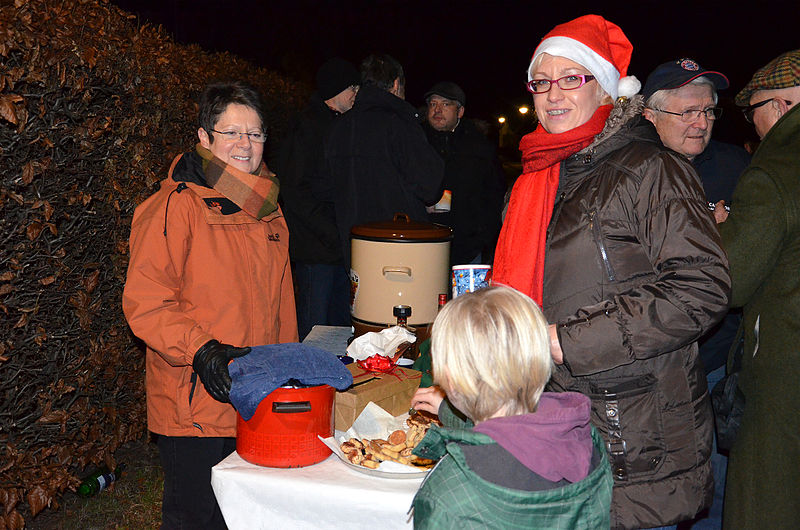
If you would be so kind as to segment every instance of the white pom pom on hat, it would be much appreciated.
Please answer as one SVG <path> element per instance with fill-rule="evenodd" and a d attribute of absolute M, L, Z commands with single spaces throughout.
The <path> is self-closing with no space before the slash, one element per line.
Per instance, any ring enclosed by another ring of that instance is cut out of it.
<path fill-rule="evenodd" d="M 543 53 L 569 59 L 587 68 L 605 91 L 615 100 L 621 96 L 632 96 L 640 90 L 641 84 L 634 76 L 626 77 L 627 71 L 632 53 L 633 46 L 619 27 L 598 15 L 585 15 L 555 27 L 543 38 L 534 53 L 528 68 L 528 81 L 532 79 L 531 68 L 537 57 Z"/>
<path fill-rule="evenodd" d="M 627 76 L 620 79 L 618 83 L 618 97 L 630 97 L 636 94 L 641 90 L 642 86 L 641 82 L 634 76 Z"/>

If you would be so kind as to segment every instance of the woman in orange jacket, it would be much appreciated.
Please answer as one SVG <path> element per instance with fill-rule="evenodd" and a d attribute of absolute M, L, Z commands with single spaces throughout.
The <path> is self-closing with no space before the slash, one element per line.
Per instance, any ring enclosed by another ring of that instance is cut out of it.
<path fill-rule="evenodd" d="M 262 162 L 265 136 L 261 98 L 253 88 L 240 83 L 209 84 L 200 100 L 198 142 L 195 151 L 177 156 L 159 190 L 135 210 L 130 239 L 130 261 L 123 297 L 123 309 L 132 331 L 146 344 L 146 378 L 148 429 L 156 434 L 165 477 L 162 514 L 164 528 L 226 528 L 210 484 L 211 467 L 235 450 L 236 413 L 229 401 L 230 379 L 227 362 L 248 352 L 249 346 L 297 341 L 297 327 L 288 249 L 288 231 L 277 202 L 278 181 Z"/>

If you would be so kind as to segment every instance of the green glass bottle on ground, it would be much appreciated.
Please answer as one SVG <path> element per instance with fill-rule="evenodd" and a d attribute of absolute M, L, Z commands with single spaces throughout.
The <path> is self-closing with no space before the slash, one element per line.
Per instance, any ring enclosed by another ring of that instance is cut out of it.
<path fill-rule="evenodd" d="M 77 490 L 78 495 L 86 498 L 91 497 L 99 493 L 121 477 L 126 465 L 120 463 L 112 473 L 105 465 L 84 479 Z"/>

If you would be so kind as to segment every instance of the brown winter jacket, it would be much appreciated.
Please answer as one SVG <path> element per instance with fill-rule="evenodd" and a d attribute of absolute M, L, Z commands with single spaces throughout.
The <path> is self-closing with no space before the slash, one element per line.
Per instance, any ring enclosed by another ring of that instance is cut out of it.
<path fill-rule="evenodd" d="M 297 341 L 296 315 L 288 253 L 288 231 L 280 209 L 259 221 L 242 211 L 225 215 L 214 205 L 219 193 L 182 176 L 173 175 L 180 155 L 173 163 L 168 178 L 162 181 L 160 190 L 138 206 L 134 214 L 130 239 L 130 261 L 123 296 L 123 308 L 131 330 L 146 343 L 146 383 L 148 426 L 152 432 L 172 436 L 235 437 L 236 413 L 232 406 L 215 400 L 208 394 L 191 367 L 195 352 L 211 338 L 235 346 L 250 346 Z"/>
<path fill-rule="evenodd" d="M 543 308 L 549 322 L 556 323 L 564 360 L 551 378 L 551 390 L 582 392 L 592 398 L 592 420 L 606 441 L 615 478 L 611 523 L 614 528 L 645 528 L 671 524 L 691 517 L 710 503 L 713 487 L 710 465 L 713 419 L 703 368 L 699 364 L 696 340 L 725 314 L 730 291 L 729 269 L 712 216 L 708 210 L 699 180 L 687 160 L 663 147 L 651 125 L 641 118 L 640 95 L 616 105 L 603 131 L 588 148 L 562 162 L 558 194 L 547 236 Z"/>

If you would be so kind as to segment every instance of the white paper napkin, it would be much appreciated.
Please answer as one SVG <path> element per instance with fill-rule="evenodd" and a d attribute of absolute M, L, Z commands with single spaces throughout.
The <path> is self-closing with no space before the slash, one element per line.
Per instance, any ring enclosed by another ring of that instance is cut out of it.
<path fill-rule="evenodd" d="M 348 346 L 347 351 L 348 355 L 357 361 L 366 359 L 376 354 L 382 355 L 388 357 L 394 357 L 398 346 L 404 342 L 412 343 L 416 341 L 416 336 L 407 329 L 400 326 L 394 326 L 389 328 L 384 329 L 379 332 L 368 332 L 358 337 Z"/>
<path fill-rule="evenodd" d="M 350 428 L 346 432 L 336 431 L 336 437 L 320 438 L 343 462 L 350 462 L 340 449 L 340 444 L 351 438 L 364 439 L 386 439 L 394 430 L 403 429 L 405 421 L 408 417 L 408 413 L 395 417 L 373 402 L 369 402 Z M 378 470 L 389 473 L 420 473 L 421 469 L 391 461 L 385 461 L 380 463 Z"/>

